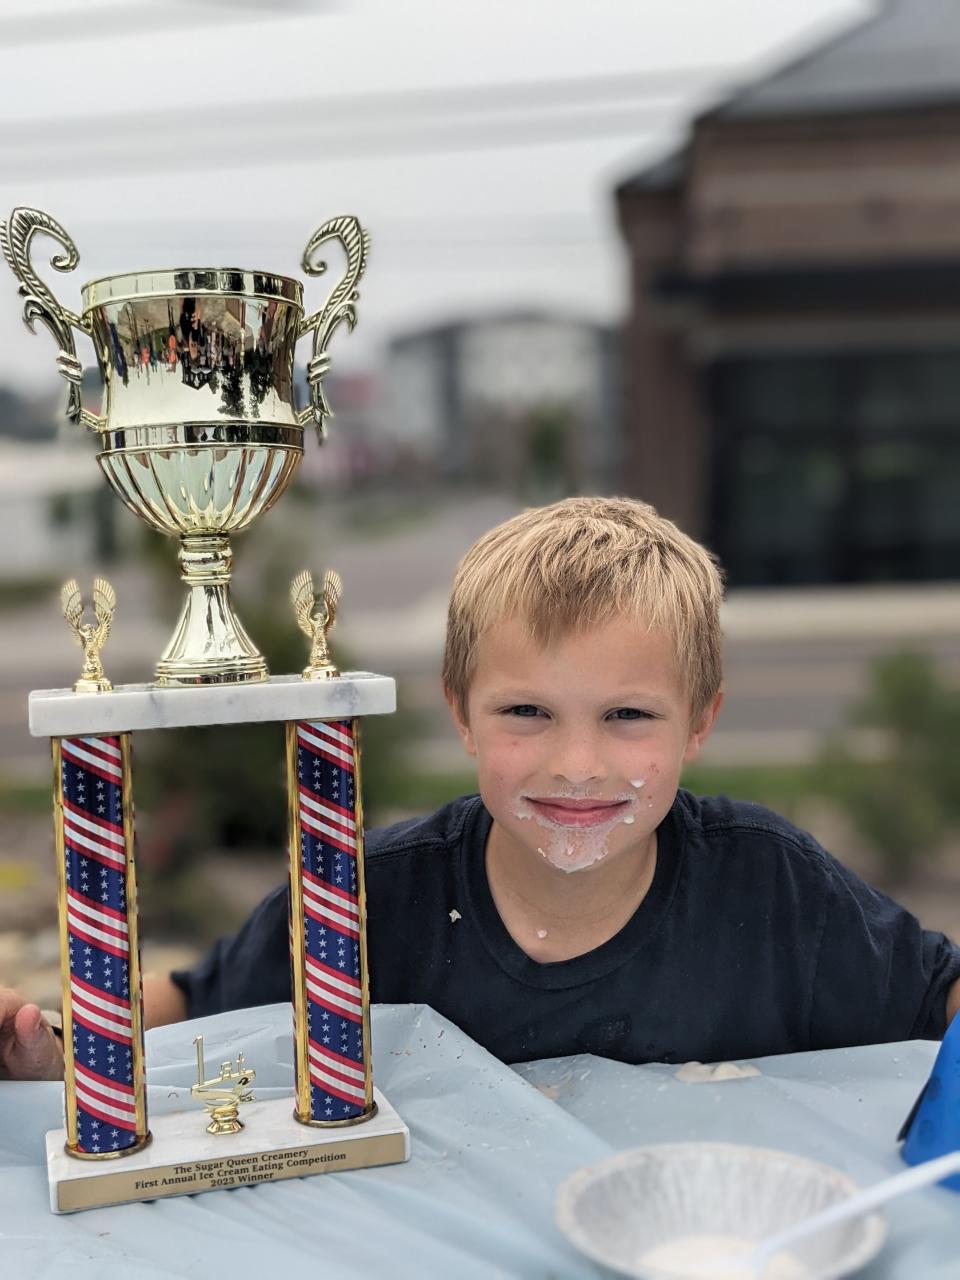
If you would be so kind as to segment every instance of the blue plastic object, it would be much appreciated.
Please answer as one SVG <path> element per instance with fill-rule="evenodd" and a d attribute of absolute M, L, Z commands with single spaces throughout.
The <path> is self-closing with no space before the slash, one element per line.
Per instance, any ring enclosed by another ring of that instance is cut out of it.
<path fill-rule="evenodd" d="M 929 1079 L 898 1135 L 905 1140 L 901 1155 L 908 1164 L 915 1165 L 960 1148 L 960 1015 L 957 1015 L 948 1028 Z M 960 1174 L 940 1184 L 960 1193 Z"/>

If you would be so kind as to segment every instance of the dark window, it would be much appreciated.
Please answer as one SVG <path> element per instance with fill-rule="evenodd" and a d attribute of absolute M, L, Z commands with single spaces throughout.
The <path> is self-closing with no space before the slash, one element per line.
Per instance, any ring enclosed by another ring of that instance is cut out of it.
<path fill-rule="evenodd" d="M 960 553 L 960 351 L 885 352 L 740 358 L 718 361 L 709 371 L 708 388 L 714 425 L 714 483 L 711 542 L 722 559 L 731 585 L 942 579 L 957 576 Z"/>

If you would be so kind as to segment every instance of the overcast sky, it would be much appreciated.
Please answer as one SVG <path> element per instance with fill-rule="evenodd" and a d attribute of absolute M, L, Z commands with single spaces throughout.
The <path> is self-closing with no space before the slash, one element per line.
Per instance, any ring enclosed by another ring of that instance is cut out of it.
<path fill-rule="evenodd" d="M 171 0 L 149 5 L 123 0 L 2 0 L 0 30 L 0 217 L 19 204 L 43 208 L 65 225 L 80 249 L 80 267 L 69 277 L 47 272 L 64 304 L 76 309 L 83 280 L 138 267 L 230 265 L 298 275 L 301 250 L 313 226 L 340 212 L 359 215 L 374 239 L 354 334 L 334 337 L 335 364 L 345 367 L 371 362 L 391 334 L 444 318 L 507 306 L 554 306 L 614 321 L 626 306 L 624 262 L 613 218 L 611 186 L 676 142 L 692 112 L 718 95 L 871 11 L 870 0 L 503 0 Z M 41 327 L 33 339 L 21 324 L 15 281 L 0 264 L 0 380 L 36 388 L 57 384 L 52 340 Z M 321 304 L 323 281 L 306 285 L 307 305 Z"/>

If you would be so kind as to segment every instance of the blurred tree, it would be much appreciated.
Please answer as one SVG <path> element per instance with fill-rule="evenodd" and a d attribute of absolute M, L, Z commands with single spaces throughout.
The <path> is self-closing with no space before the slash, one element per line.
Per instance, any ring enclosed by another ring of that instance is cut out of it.
<path fill-rule="evenodd" d="M 561 404 L 543 404 L 531 410 L 526 418 L 526 454 L 522 483 L 526 498 L 537 503 L 545 503 L 557 500 L 573 492 L 575 485 L 571 455 L 572 434 L 575 428 L 574 416 L 569 408 Z"/>
<path fill-rule="evenodd" d="M 960 827 L 960 756 L 955 749 L 960 736 L 960 690 L 944 683 L 930 657 L 912 652 L 902 652 L 880 660 L 873 666 L 869 691 L 854 709 L 851 726 L 879 730 L 886 745 L 882 759 L 866 761 L 855 757 L 841 737 L 827 743 L 817 770 L 818 789 L 840 806 L 878 856 L 887 879 L 893 882 L 909 879 L 921 861 L 938 853 L 948 837 Z"/>

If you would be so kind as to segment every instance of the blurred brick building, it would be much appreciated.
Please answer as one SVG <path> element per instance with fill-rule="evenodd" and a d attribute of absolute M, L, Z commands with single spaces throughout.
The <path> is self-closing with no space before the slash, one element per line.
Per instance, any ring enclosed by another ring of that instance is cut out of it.
<path fill-rule="evenodd" d="M 949 579 L 960 571 L 960 8 L 959 0 L 901 0 L 883 6 L 874 18 L 811 52 L 696 119 L 682 149 L 620 185 L 616 203 L 632 266 L 632 311 L 625 336 L 626 474 L 630 491 L 648 498 L 718 552 L 733 584 Z"/>

